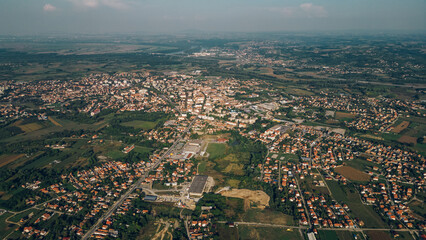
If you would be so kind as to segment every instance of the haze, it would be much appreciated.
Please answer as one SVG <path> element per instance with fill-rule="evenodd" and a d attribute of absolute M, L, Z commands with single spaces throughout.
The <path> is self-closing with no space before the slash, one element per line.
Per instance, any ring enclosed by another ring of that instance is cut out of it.
<path fill-rule="evenodd" d="M 268 0 L 264 1 L 244 0 L 143 0 L 139 1 L 133 0 L 1 0 L 0 5 L 0 34 L 80 33 L 133 33 L 142 32 L 165 33 L 185 31 L 211 31 L 240 32 L 249 31 L 253 32 L 272 31 L 403 31 L 425 32 L 426 28 L 426 0 L 329 0 L 325 1 L 311 0 L 300 1 L 296 0 Z"/>

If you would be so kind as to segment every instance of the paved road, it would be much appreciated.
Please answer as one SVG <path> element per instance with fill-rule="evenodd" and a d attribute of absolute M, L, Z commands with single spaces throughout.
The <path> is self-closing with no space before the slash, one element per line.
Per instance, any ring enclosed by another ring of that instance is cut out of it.
<path fill-rule="evenodd" d="M 176 139 L 174 143 L 145 173 L 142 177 L 131 186 L 128 191 L 119 198 L 104 214 L 90 229 L 82 238 L 82 240 L 85 240 L 90 238 L 93 234 L 107 218 L 109 218 L 112 214 L 129 196 L 145 179 L 150 174 L 148 173 L 158 167 L 163 160 L 167 157 L 171 155 L 170 154 L 177 145 L 189 131 L 195 122 L 197 118 L 195 118 L 188 126 L 184 132 L 182 132 L 180 136 Z"/>
<path fill-rule="evenodd" d="M 319 230 L 323 230 L 344 231 L 357 231 L 355 232 L 362 231 L 387 231 L 406 232 L 412 231 L 416 232 L 419 230 L 409 229 L 400 229 L 380 228 L 316 228 Z M 308 229 L 308 227 L 306 226 L 294 226 L 290 225 L 272 224 L 265 223 L 251 222 L 234 222 L 234 224 L 239 225 L 249 225 L 254 226 L 273 227 L 283 228 L 302 229 Z M 229 222 L 225 221 L 218 221 L 218 223 L 220 223 L 225 224 Z"/>

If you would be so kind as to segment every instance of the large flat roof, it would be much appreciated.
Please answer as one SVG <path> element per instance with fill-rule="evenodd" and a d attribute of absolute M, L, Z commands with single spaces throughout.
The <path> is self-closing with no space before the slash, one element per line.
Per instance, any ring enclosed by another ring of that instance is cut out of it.
<path fill-rule="evenodd" d="M 196 175 L 193 180 L 189 189 L 189 193 L 196 194 L 202 194 L 206 183 L 208 178 L 208 176 L 206 175 Z"/>

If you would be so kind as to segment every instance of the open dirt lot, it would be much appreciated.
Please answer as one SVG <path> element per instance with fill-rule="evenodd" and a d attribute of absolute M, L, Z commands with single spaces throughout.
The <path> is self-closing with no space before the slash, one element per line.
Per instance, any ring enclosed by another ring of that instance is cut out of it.
<path fill-rule="evenodd" d="M 366 231 L 367 236 L 372 240 L 390 240 L 393 238 L 391 238 L 389 233 L 382 231 Z"/>
<path fill-rule="evenodd" d="M 338 112 L 335 113 L 335 118 L 337 119 L 350 118 L 354 118 L 356 115 L 352 113 Z"/>
<path fill-rule="evenodd" d="M 392 132 L 396 133 L 400 133 L 403 130 L 409 126 L 410 122 L 406 121 L 404 121 L 395 127 L 394 128 L 392 131 Z"/>
<path fill-rule="evenodd" d="M 398 139 L 398 142 L 405 143 L 411 143 L 416 144 L 417 140 L 417 138 L 405 135 L 404 135 Z"/>
<path fill-rule="evenodd" d="M 341 166 L 343 167 L 339 167 L 335 168 L 335 171 L 340 174 L 349 179 L 349 180 L 360 181 L 369 181 L 370 179 L 370 175 L 367 174 L 354 168 L 347 166 Z"/>
<path fill-rule="evenodd" d="M 269 206 L 269 202 L 270 198 L 265 192 L 258 190 L 255 191 L 246 189 L 232 189 L 234 190 L 230 190 L 221 192 L 222 196 L 239 198 L 244 199 L 246 199 L 251 202 L 257 204 L 258 208 L 263 209 L 268 206 Z"/>

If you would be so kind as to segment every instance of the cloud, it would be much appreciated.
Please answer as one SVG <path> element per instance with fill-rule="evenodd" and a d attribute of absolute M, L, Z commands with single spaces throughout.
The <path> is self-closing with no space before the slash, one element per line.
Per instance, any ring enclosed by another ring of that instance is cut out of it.
<path fill-rule="evenodd" d="M 124 0 L 68 0 L 71 2 L 78 8 L 89 9 L 97 8 L 101 6 L 104 6 L 115 9 L 127 9 L 129 8 L 129 4 Z"/>
<path fill-rule="evenodd" d="M 296 7 L 279 7 L 267 8 L 268 11 L 272 12 L 276 12 L 278 13 L 282 16 L 290 18 L 299 18 L 303 17 L 314 18 L 321 18 L 329 16 L 326 10 L 323 6 L 321 6 L 315 5 L 311 3 L 304 3 Z"/>
<path fill-rule="evenodd" d="M 56 11 L 57 9 L 56 7 L 50 4 L 46 4 L 43 6 L 43 10 L 47 12 L 49 12 Z"/>
<path fill-rule="evenodd" d="M 328 14 L 324 7 L 322 6 L 315 5 L 311 3 L 304 3 L 299 6 L 307 15 L 308 13 L 308 17 L 327 17 Z"/>

